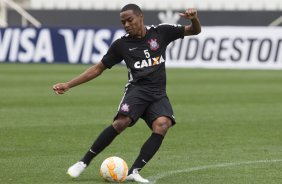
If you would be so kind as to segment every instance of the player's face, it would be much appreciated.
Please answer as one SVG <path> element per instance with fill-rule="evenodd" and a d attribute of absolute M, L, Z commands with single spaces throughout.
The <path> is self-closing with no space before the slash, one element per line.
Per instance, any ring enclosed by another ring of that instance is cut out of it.
<path fill-rule="evenodd" d="M 141 34 L 140 30 L 142 30 L 144 26 L 143 20 L 143 16 L 142 14 L 138 15 L 133 12 L 133 10 L 126 10 L 128 11 L 121 12 L 120 15 L 121 22 L 124 27 L 125 31 L 132 36 L 141 36 L 138 34 Z"/>

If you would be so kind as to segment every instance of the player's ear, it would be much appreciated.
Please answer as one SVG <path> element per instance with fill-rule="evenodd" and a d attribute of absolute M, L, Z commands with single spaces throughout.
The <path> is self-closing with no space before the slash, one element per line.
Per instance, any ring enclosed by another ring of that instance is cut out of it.
<path fill-rule="evenodd" d="M 137 14 L 136 15 L 143 18 L 143 14 L 141 13 L 139 13 Z"/>
<path fill-rule="evenodd" d="M 142 21 L 144 21 L 144 17 L 143 14 L 141 14 L 139 15 Z"/>

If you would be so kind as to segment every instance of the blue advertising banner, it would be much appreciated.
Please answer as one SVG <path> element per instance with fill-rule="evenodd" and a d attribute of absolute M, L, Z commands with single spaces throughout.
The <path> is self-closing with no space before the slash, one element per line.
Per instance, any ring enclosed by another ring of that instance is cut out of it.
<path fill-rule="evenodd" d="M 112 42 L 126 33 L 121 29 L 91 28 L 83 29 L 84 28 L 74 29 L 63 28 L 59 29 L 51 28 L 43 28 L 39 29 L 35 28 L 8 28 L 6 29 L 0 29 L 0 62 L 38 63 L 40 62 L 47 63 L 83 63 L 85 64 L 98 62 L 106 52 Z"/>

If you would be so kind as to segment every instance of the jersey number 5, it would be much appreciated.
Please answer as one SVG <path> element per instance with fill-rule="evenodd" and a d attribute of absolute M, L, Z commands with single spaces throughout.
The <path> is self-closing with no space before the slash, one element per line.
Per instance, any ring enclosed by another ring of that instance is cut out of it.
<path fill-rule="evenodd" d="M 145 51 L 144 49 L 144 53 L 146 58 L 150 58 L 150 54 L 147 48 Z"/>

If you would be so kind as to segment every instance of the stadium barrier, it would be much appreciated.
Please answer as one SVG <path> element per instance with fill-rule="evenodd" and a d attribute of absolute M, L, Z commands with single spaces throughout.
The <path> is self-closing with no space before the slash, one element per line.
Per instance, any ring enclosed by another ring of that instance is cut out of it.
<path fill-rule="evenodd" d="M 282 27 L 203 27 L 200 35 L 177 40 L 168 46 L 166 56 L 166 62 L 168 67 L 185 67 L 216 68 L 260 69 L 282 69 Z M 6 28 L 0 30 L 0 62 L 35 63 L 52 63 L 91 64 L 99 61 L 106 52 L 112 42 L 116 39 L 124 35 L 124 30 L 120 29 L 106 28 L 81 28 L 77 29 L 69 28 Z"/>

